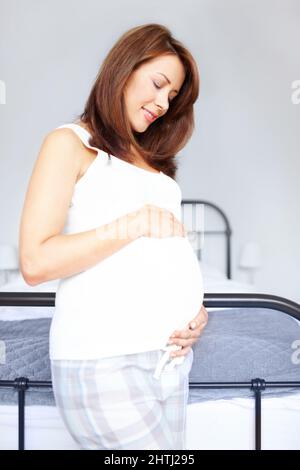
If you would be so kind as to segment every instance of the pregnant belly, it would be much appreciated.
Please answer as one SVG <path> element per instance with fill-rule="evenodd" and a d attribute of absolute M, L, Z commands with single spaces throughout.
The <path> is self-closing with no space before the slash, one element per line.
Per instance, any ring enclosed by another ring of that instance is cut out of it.
<path fill-rule="evenodd" d="M 136 342 L 139 335 L 144 343 L 161 345 L 166 342 L 175 329 L 184 329 L 200 310 L 203 300 L 203 282 L 199 263 L 190 243 L 187 238 L 179 237 L 171 237 L 160 239 L 142 237 L 132 242 L 91 268 L 76 276 L 79 283 L 77 287 L 75 279 L 70 278 L 70 287 L 69 298 L 73 297 L 74 309 L 84 309 L 87 325 L 101 325 L 101 318 L 105 319 L 105 332 L 98 328 L 98 334 L 112 334 L 112 341 L 123 341 L 132 335 L 132 341 Z M 57 300 L 61 302 L 68 289 L 67 284 L 61 288 Z M 76 314 L 72 314 L 72 322 L 76 322 Z"/>
<path fill-rule="evenodd" d="M 146 269 L 139 275 L 138 282 L 141 290 L 145 292 L 145 280 L 148 286 L 147 293 L 149 302 L 159 310 L 168 311 L 173 318 L 182 325 L 191 320 L 193 316 L 197 314 L 201 306 L 203 299 L 203 283 L 199 263 L 190 243 L 186 238 L 180 237 L 170 237 L 165 239 L 144 238 L 140 239 L 140 247 L 136 247 L 137 250 L 141 248 L 140 261 L 137 263 L 143 263 Z"/>

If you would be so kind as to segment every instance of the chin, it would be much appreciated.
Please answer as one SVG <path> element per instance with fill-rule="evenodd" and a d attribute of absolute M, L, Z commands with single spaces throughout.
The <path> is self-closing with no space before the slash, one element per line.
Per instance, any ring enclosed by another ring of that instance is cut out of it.
<path fill-rule="evenodd" d="M 141 133 L 145 132 L 148 128 L 148 125 L 147 124 L 143 126 L 141 125 L 132 125 L 132 127 L 133 131 L 137 133 Z"/>

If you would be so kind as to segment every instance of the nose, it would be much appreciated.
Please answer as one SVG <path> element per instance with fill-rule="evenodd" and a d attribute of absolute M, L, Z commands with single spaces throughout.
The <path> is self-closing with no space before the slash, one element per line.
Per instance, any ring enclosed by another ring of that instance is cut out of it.
<path fill-rule="evenodd" d="M 157 114 L 161 115 L 166 113 L 169 107 L 169 102 L 168 98 L 164 99 L 163 97 L 158 97 L 155 102 L 156 110 L 157 110 Z"/>

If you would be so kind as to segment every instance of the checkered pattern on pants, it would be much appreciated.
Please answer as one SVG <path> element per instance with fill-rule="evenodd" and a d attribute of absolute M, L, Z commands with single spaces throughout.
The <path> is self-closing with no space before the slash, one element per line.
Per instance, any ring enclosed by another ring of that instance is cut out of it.
<path fill-rule="evenodd" d="M 51 360 L 53 390 L 57 407 L 68 430 L 81 449 L 148 450 L 185 450 L 186 428 L 186 412 L 189 389 L 189 374 L 193 360 L 193 349 L 185 357 L 183 363 L 169 370 L 163 368 L 159 381 L 152 376 L 157 362 L 162 358 L 163 350 L 155 350 L 141 353 L 91 360 Z"/>

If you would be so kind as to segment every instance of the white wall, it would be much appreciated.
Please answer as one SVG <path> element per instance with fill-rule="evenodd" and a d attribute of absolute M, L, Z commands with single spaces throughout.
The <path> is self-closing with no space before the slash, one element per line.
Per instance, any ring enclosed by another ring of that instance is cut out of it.
<path fill-rule="evenodd" d="M 0 187 L 1 243 L 18 242 L 19 220 L 29 177 L 43 138 L 50 130 L 73 119 L 82 109 L 101 62 L 120 35 L 133 26 L 150 22 L 163 23 L 190 48 L 198 63 L 201 76 L 200 97 L 196 105 L 196 129 L 190 142 L 180 154 L 180 167 L 178 177 L 185 198 L 202 198 L 220 205 L 229 217 L 233 230 L 233 277 L 238 280 L 245 280 L 245 273 L 238 269 L 239 251 L 247 241 L 256 240 L 262 247 L 262 266 L 256 277 L 256 283 L 260 291 L 272 293 L 300 302 L 300 222 L 298 205 L 300 193 L 299 186 L 300 164 L 299 157 L 300 105 L 291 104 L 291 83 L 300 78 L 299 46 L 300 42 L 300 2 L 296 0 L 239 0 L 187 0 L 183 2 L 178 0 L 142 2 L 134 0 L 104 2 L 95 0 L 54 0 L 50 2 L 37 0 L 0 0 L 0 79 L 6 84 L 6 104 L 0 104 Z"/>

